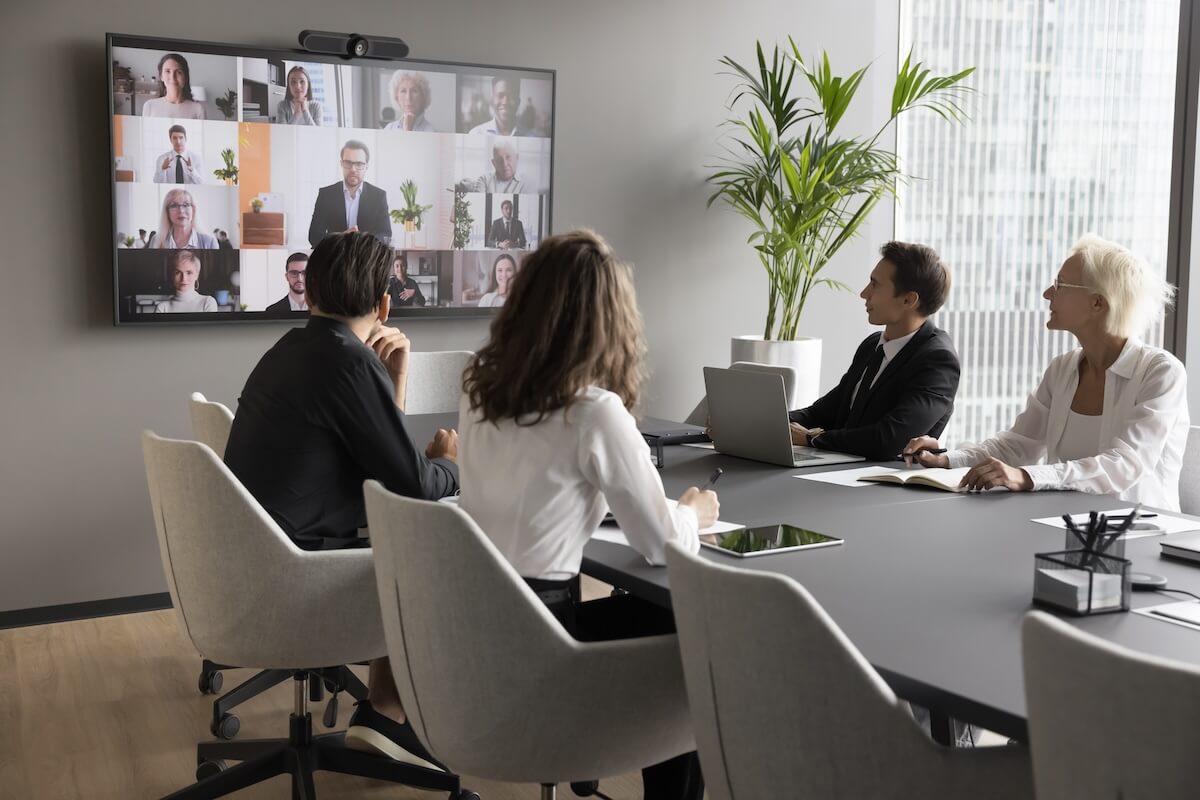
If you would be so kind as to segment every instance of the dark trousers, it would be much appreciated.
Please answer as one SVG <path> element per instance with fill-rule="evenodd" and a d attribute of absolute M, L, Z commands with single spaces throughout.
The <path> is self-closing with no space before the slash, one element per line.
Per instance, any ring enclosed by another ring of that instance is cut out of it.
<path fill-rule="evenodd" d="M 526 578 L 526 582 L 530 585 L 568 632 L 578 641 L 591 642 L 637 638 L 675 633 L 674 619 L 670 611 L 631 595 L 625 594 L 584 602 L 579 601 L 579 580 L 551 581 Z M 645 800 L 702 800 L 705 790 L 697 754 L 693 751 L 645 768 L 642 772 Z"/>

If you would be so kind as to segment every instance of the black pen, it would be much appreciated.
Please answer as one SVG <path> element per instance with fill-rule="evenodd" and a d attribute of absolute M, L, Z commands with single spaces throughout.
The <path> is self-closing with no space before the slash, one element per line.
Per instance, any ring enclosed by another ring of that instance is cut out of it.
<path fill-rule="evenodd" d="M 718 467 L 713 472 L 706 483 L 701 487 L 699 491 L 703 492 L 711 489 L 716 482 L 723 474 L 723 470 Z"/>
<path fill-rule="evenodd" d="M 941 455 L 947 452 L 947 448 L 929 448 L 923 447 L 914 451 L 900 454 L 895 457 L 895 461 L 904 461 L 906 457 L 915 457 L 922 452 L 927 452 L 934 455 Z"/>

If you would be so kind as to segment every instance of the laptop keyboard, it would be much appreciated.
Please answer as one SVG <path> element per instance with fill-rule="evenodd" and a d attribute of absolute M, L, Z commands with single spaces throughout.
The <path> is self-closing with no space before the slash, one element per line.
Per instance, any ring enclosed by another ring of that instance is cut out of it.
<path fill-rule="evenodd" d="M 819 456 L 815 455 L 809 450 L 801 446 L 793 446 L 793 457 L 794 461 L 798 461 L 819 460 Z"/>

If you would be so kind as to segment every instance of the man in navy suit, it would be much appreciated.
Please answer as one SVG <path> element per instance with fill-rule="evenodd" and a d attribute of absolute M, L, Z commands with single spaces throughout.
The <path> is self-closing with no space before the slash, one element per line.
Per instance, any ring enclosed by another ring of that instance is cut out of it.
<path fill-rule="evenodd" d="M 315 205 L 308 236 L 310 243 L 314 248 L 327 234 L 359 231 L 372 234 L 389 244 L 392 233 L 386 192 L 364 180 L 370 157 L 369 150 L 365 144 L 356 140 L 348 140 L 340 151 L 340 164 L 343 176 L 342 181 L 320 189 Z"/>
<path fill-rule="evenodd" d="M 871 325 L 884 325 L 883 333 L 873 333 L 861 343 L 848 370 L 836 387 L 808 407 L 790 413 L 793 443 L 860 455 L 873 460 L 888 460 L 896 456 L 913 436 L 938 436 L 949 421 L 960 378 L 960 363 L 949 335 L 928 320 L 943 304 L 950 290 L 950 274 L 936 252 L 929 246 L 892 241 L 880 248 L 882 257 L 872 271 L 868 285 L 861 293 Z"/>

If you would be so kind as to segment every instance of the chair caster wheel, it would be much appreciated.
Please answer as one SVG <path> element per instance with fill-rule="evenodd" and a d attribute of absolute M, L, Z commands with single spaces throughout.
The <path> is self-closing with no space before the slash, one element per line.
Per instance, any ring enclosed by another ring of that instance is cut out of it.
<path fill-rule="evenodd" d="M 218 719 L 213 720 L 210 726 L 210 731 L 214 737 L 224 740 L 231 740 L 236 736 L 240 729 L 240 719 L 235 715 L 227 713 Z"/>
<path fill-rule="evenodd" d="M 219 773 L 227 769 L 227 763 L 223 760 L 217 759 L 215 760 L 209 760 L 201 761 L 197 766 L 195 775 L 197 781 L 202 781 Z"/>
<path fill-rule="evenodd" d="M 480 796 L 474 792 L 466 789 L 462 789 L 450 798 L 450 800 L 480 800 Z"/>
<path fill-rule="evenodd" d="M 198 688 L 201 694 L 211 695 L 219 693 L 223 685 L 223 673 L 218 670 L 213 672 L 201 672 L 198 681 Z"/>

